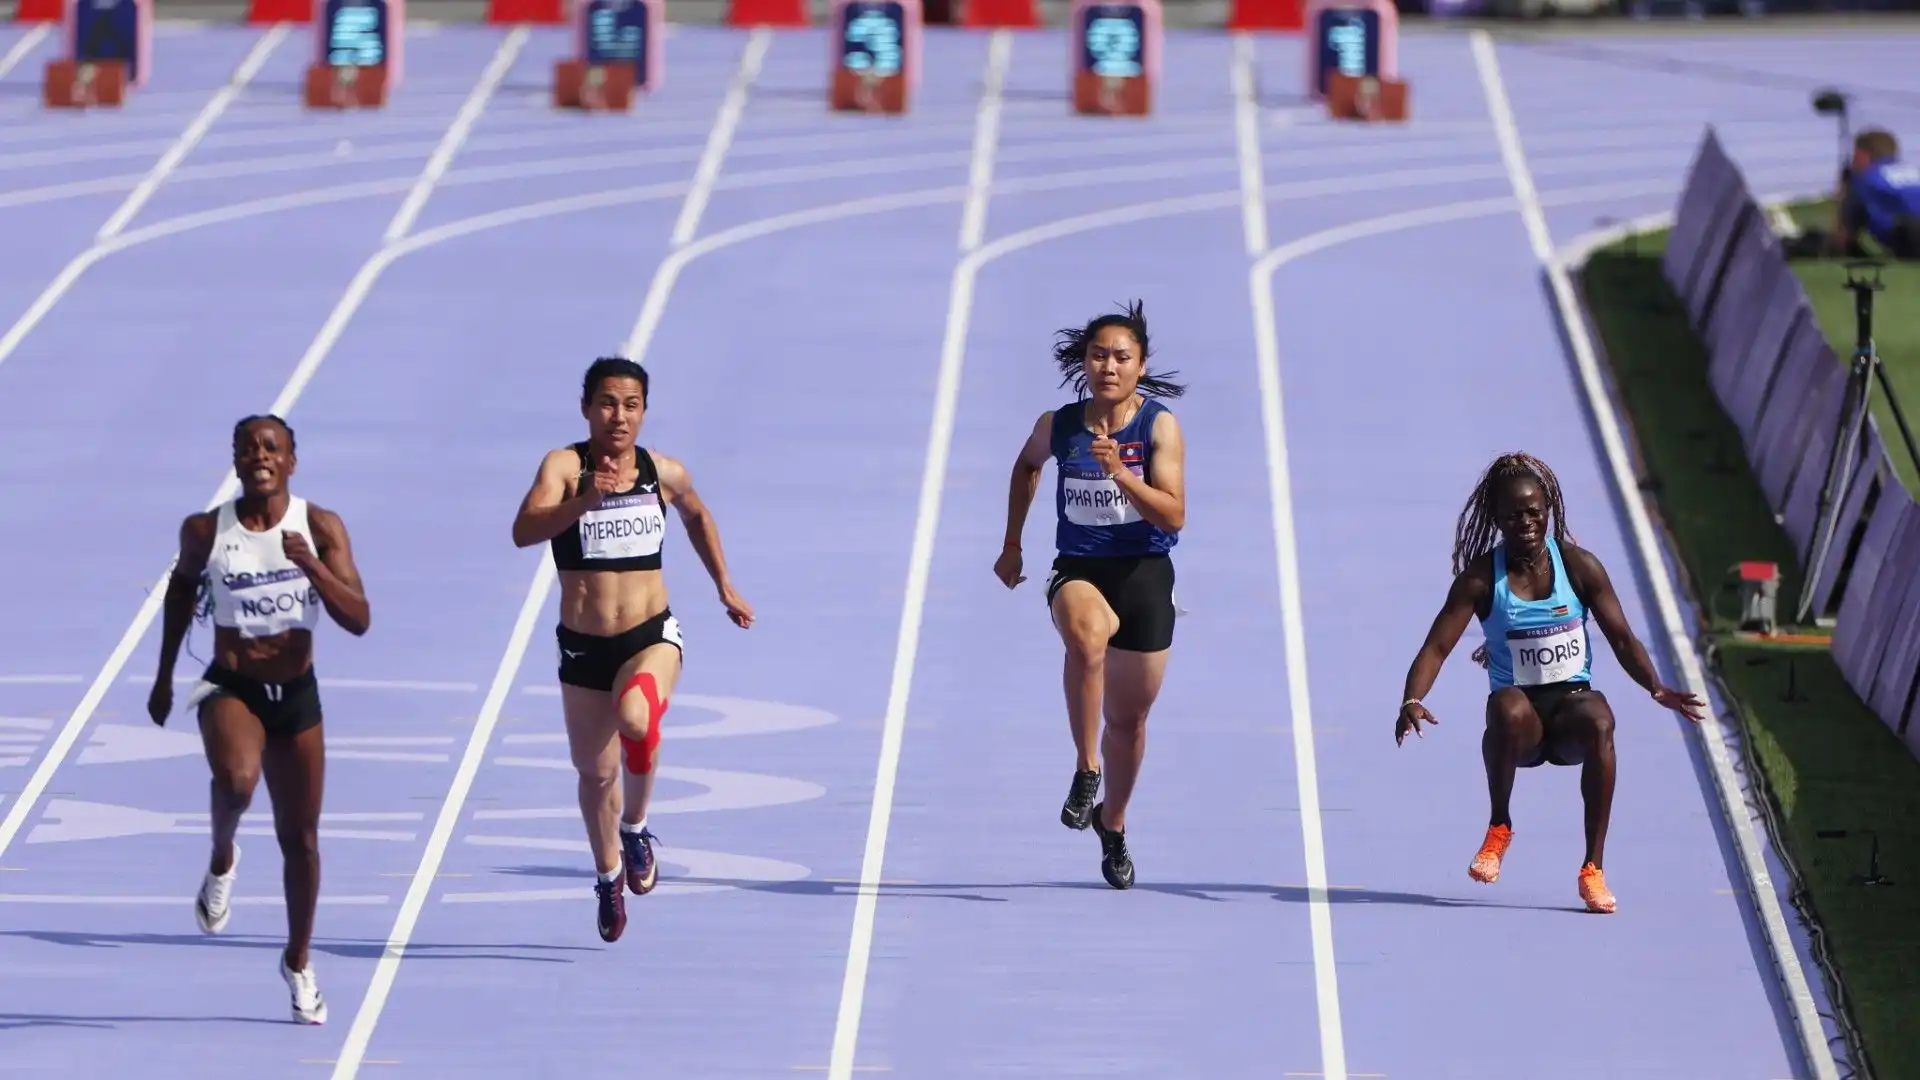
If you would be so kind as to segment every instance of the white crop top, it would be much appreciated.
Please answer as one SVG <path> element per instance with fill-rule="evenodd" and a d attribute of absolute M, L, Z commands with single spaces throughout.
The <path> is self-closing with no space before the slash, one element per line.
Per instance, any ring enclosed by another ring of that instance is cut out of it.
<path fill-rule="evenodd" d="M 282 534 L 293 531 L 306 537 L 310 547 L 318 548 L 309 526 L 306 500 L 292 496 L 279 524 L 263 532 L 252 532 L 239 523 L 232 500 L 220 506 L 215 536 L 206 571 L 215 626 L 236 629 L 246 638 L 270 637 L 296 629 L 313 631 L 323 608 L 318 591 L 304 572 L 284 555 Z"/>

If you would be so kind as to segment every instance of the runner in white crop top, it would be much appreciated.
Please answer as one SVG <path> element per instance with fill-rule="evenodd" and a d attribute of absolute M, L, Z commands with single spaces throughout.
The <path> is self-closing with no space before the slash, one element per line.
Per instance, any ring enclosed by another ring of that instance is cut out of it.
<path fill-rule="evenodd" d="M 267 776 L 284 861 L 289 941 L 280 958 L 281 973 L 291 992 L 295 1021 L 322 1024 L 328 1011 L 308 958 L 320 880 L 317 839 L 324 771 L 321 704 L 312 666 L 312 637 L 323 609 L 333 622 L 356 636 L 366 633 L 371 617 L 346 528 L 338 516 L 287 491 L 296 463 L 293 430 L 277 417 L 247 417 L 233 432 L 233 464 L 242 494 L 213 511 L 190 515 L 179 529 L 179 556 L 166 587 L 159 661 L 147 708 L 155 724 L 164 725 L 173 708 L 174 666 L 202 595 L 215 628 L 213 658 L 185 702 L 196 711 L 212 772 L 212 854 L 194 909 L 203 931 L 216 934 L 226 926 L 239 853 L 233 839 L 259 776 Z"/>
<path fill-rule="evenodd" d="M 673 505 L 731 620 L 742 629 L 751 626 L 754 614 L 730 583 L 716 525 L 681 462 L 641 447 L 637 441 L 647 410 L 648 375 L 638 363 L 618 357 L 597 359 L 585 373 L 580 408 L 588 427 L 588 439 L 547 453 L 512 525 L 516 547 L 547 544 L 559 578 L 558 673 L 566 726 L 583 791 L 604 790 L 604 803 L 582 814 L 596 863 L 597 930 L 608 943 L 621 937 L 626 920 L 623 885 L 637 896 L 651 892 L 658 879 L 647 815 L 658 758 L 660 722 L 681 669 L 683 642 L 679 623 L 671 611 L 661 567 L 668 505 Z"/>
<path fill-rule="evenodd" d="M 1487 469 L 1459 517 L 1454 555 L 1455 581 L 1407 675 L 1395 731 L 1397 745 L 1435 719 L 1420 699 L 1431 691 L 1441 667 L 1473 616 L 1479 619 L 1489 639 L 1472 658 L 1490 671 L 1482 749 L 1491 803 L 1490 825 L 1468 872 L 1476 882 L 1496 882 L 1512 835 L 1509 801 L 1517 769 L 1545 764 L 1580 767 L 1586 826 L 1586 853 L 1577 878 L 1577 891 L 1590 912 L 1612 913 L 1616 903 L 1603 875 L 1602 860 L 1615 780 L 1614 713 L 1606 697 L 1590 685 L 1587 620 L 1596 621 L 1624 670 L 1660 704 L 1698 722 L 1705 706 L 1696 696 L 1664 687 L 1643 645 L 1636 638 L 1604 568 L 1591 553 L 1574 545 L 1567 529 L 1560 486 L 1550 467 L 1531 455 L 1516 453 L 1499 456 Z"/>

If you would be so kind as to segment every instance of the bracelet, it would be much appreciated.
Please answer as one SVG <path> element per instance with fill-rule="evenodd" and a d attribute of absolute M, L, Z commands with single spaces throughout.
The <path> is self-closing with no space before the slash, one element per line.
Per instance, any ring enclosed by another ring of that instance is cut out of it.
<path fill-rule="evenodd" d="M 1420 698 L 1410 698 L 1402 703 L 1401 709 L 1404 709 L 1411 705 L 1424 705 Z"/>

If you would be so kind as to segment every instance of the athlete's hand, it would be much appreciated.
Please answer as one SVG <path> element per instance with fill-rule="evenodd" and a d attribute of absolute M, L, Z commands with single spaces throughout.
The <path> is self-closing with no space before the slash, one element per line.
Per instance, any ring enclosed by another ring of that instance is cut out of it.
<path fill-rule="evenodd" d="M 729 583 L 721 586 L 719 591 L 720 599 L 727 610 L 730 620 L 743 629 L 750 628 L 754 620 L 754 614 L 750 606 L 733 589 Z"/>
<path fill-rule="evenodd" d="M 618 471 L 612 457 L 603 455 L 597 464 L 591 478 L 591 482 L 580 493 L 589 497 L 593 506 L 598 506 L 605 498 L 618 490 Z"/>
<path fill-rule="evenodd" d="M 147 702 L 147 711 L 155 725 L 164 727 L 173 705 L 173 691 L 171 678 L 156 678 Z"/>
<path fill-rule="evenodd" d="M 303 570 L 311 570 L 318 562 L 318 558 L 306 537 L 298 532 L 287 531 L 282 533 L 283 541 L 283 552 L 288 559 Z"/>
<path fill-rule="evenodd" d="M 1420 727 L 1422 723 L 1437 725 L 1439 721 L 1419 702 L 1410 702 L 1402 706 L 1395 728 L 1395 740 L 1397 746 L 1402 744 L 1406 736 L 1411 733 L 1420 738 L 1424 737 Z"/>
<path fill-rule="evenodd" d="M 1681 713 L 1693 722 L 1698 723 L 1704 719 L 1704 702 L 1694 695 L 1662 686 L 1655 689 L 1652 695 L 1655 701 L 1664 707 Z"/>
<path fill-rule="evenodd" d="M 1108 436 L 1101 435 L 1095 438 L 1091 445 L 1091 452 L 1108 476 L 1115 476 L 1122 467 L 1116 442 Z"/>
<path fill-rule="evenodd" d="M 1023 554 L 1017 547 L 1003 550 L 996 560 L 993 569 L 994 575 L 1010 590 L 1026 580 L 1023 574 Z"/>

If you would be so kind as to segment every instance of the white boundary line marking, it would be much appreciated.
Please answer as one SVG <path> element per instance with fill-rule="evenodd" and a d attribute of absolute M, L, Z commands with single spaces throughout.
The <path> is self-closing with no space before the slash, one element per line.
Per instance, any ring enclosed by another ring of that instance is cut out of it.
<path fill-rule="evenodd" d="M 1267 252 L 1270 243 L 1265 201 L 1263 173 L 1263 153 L 1259 130 L 1259 106 L 1256 99 L 1252 64 L 1255 45 L 1251 35 L 1237 32 L 1232 38 L 1233 54 L 1230 75 L 1235 101 L 1237 143 L 1243 202 L 1243 216 L 1247 254 L 1255 259 Z"/>
<path fill-rule="evenodd" d="M 529 37 L 530 28 L 522 23 L 509 33 L 483 74 L 479 83 L 466 99 L 451 126 L 444 135 L 415 182 L 402 206 L 392 219 L 382 238 L 383 244 L 394 244 L 409 233 L 431 194 L 462 147 Z"/>
<path fill-rule="evenodd" d="M 870 811 L 829 1064 L 827 1080 L 849 1080 L 854 1070 L 882 876 L 908 703 L 915 665 L 959 400 L 974 282 L 980 268 L 998 252 L 1016 250 L 1007 243 L 1035 230 L 1015 234 L 985 249 L 980 248 L 992 189 L 993 158 L 997 150 L 1002 94 L 1013 43 L 1005 30 L 996 31 L 990 46 L 959 239 L 962 258 L 953 272 L 922 477 Z"/>
<path fill-rule="evenodd" d="M 1556 252 L 1534 187 L 1491 39 L 1477 29 L 1470 38 L 1481 82 L 1532 247 L 1549 279 L 1559 317 L 1581 376 L 1581 387 L 1594 416 L 1608 468 L 1627 515 L 1639 559 L 1654 596 L 1670 659 L 1678 668 L 1688 690 L 1704 701 L 1712 702 L 1701 662 L 1688 635 L 1644 498 L 1634 477 L 1619 418 L 1604 383 L 1585 314 L 1573 291 L 1566 254 Z M 1806 1064 L 1818 1080 L 1836 1080 L 1838 1072 L 1816 1004 L 1733 768 L 1721 719 L 1709 703 L 1700 731 L 1725 820 L 1734 834 L 1742 868 L 1789 1006 Z M 1578 254 L 1581 264 L 1594 248 L 1590 246 Z"/>
<path fill-rule="evenodd" d="M 993 188 L 994 165 L 998 146 L 1004 87 L 1014 42 L 1007 29 L 994 30 L 989 42 L 989 55 L 984 77 L 984 90 L 978 109 L 969 161 L 969 187 L 959 239 L 959 249 L 963 254 L 978 247 L 984 237 L 988 207 Z"/>
<path fill-rule="evenodd" d="M 69 262 L 0 340 L 0 364 L 4 364 L 20 344 L 104 250 L 104 245 L 111 243 L 223 111 L 265 63 L 275 46 L 288 35 L 286 24 L 275 24 L 251 49 L 225 87 L 218 91 L 97 233 L 95 242 Z M 5 833 L 0 831 L 0 851 L 5 849 Z"/>
<path fill-rule="evenodd" d="M 695 235 L 726 155 L 742 118 L 751 86 L 756 80 L 771 42 L 771 31 L 761 26 L 750 33 L 737 70 L 722 104 L 697 167 L 692 188 L 673 229 L 670 242 L 675 249 L 691 242 Z"/>
<path fill-rule="evenodd" d="M 114 682 L 157 615 L 165 599 L 166 583 L 175 560 L 171 558 L 120 640 L 78 704 L 0 822 L 0 854 L 4 854 Z M 269 412 L 286 416 L 333 348 L 385 265 L 394 259 L 401 245 L 385 246 L 363 265 L 295 368 Z M 230 469 L 205 508 L 212 510 L 238 492 L 238 479 Z M 491 92 L 483 82 L 473 93 Z M 457 133 L 450 128 L 449 139 Z"/>
<path fill-rule="evenodd" d="M 288 23 L 277 23 L 255 43 L 227 85 L 223 86 L 195 117 L 188 127 L 169 147 L 113 215 L 96 234 L 96 243 L 112 239 L 133 219 L 178 165 L 202 139 L 235 98 L 239 96 L 289 32 Z"/>
<path fill-rule="evenodd" d="M 534 575 L 472 731 L 366 991 L 345 1038 L 331 1080 L 353 1080 L 359 1070 L 397 978 L 411 937 L 433 888 L 459 820 L 557 575 L 550 550 L 543 544 Z M 718 151 L 702 159 L 692 185 L 687 187 L 678 226 L 692 233 L 717 179 L 727 146 L 765 52 L 767 31 L 756 29 L 741 60 L 740 71 L 717 116 L 708 149 Z M 656 269 L 642 308 L 662 307 L 678 273 L 667 273 L 671 255 Z M 644 359 L 651 337 L 631 342 L 625 354 L 637 361 Z"/>
<path fill-rule="evenodd" d="M 0 77 L 7 75 L 52 31 L 52 24 L 40 23 L 21 38 L 14 45 L 4 56 L 0 56 Z"/>

